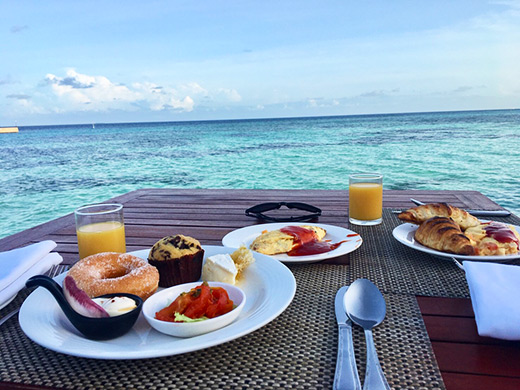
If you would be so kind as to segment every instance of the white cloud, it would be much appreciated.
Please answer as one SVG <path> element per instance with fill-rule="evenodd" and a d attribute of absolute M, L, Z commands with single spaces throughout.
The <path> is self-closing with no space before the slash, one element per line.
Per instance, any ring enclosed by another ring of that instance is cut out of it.
<path fill-rule="evenodd" d="M 139 98 L 136 102 L 146 106 L 153 111 L 169 110 L 169 109 L 189 112 L 193 110 L 194 102 L 192 98 L 188 95 L 183 98 L 178 97 L 178 93 L 175 89 L 167 87 L 163 87 L 153 83 L 148 82 L 144 83 L 134 83 L 132 86 L 138 94 Z"/>
<path fill-rule="evenodd" d="M 221 88 L 217 90 L 218 94 L 218 95 L 231 102 L 238 102 L 242 101 L 242 98 L 238 91 L 234 89 Z"/>
<path fill-rule="evenodd" d="M 47 114 L 50 112 L 46 109 L 36 104 L 28 99 L 16 99 L 10 108 L 14 111 L 11 111 L 15 114 L 21 113 L 33 115 L 38 114 Z"/>
<path fill-rule="evenodd" d="M 197 100 L 204 98 L 217 103 L 238 102 L 242 99 L 239 93 L 235 89 L 223 88 L 217 88 L 213 94 L 196 82 L 189 82 L 176 87 L 166 86 L 151 82 L 136 82 L 126 85 L 117 83 L 104 76 L 95 76 L 79 73 L 70 68 L 63 77 L 48 73 L 45 78 L 45 85 L 50 87 L 55 105 L 66 111 L 107 111 L 114 110 L 133 111 L 138 110 L 188 112 L 194 111 Z"/>
<path fill-rule="evenodd" d="M 142 99 L 142 95 L 138 91 L 133 91 L 124 85 L 119 85 L 112 82 L 107 78 L 103 76 L 91 76 L 78 73 L 72 69 L 66 72 L 66 77 L 62 78 L 51 74 L 47 74 L 45 79 L 55 95 L 60 99 L 62 104 L 66 104 L 71 109 L 78 109 L 82 111 L 104 111 L 116 108 L 122 109 L 130 103 L 136 102 Z"/>

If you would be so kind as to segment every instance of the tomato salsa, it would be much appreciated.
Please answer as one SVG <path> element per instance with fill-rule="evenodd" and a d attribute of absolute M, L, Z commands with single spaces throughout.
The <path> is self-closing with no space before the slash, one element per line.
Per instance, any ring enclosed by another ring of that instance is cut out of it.
<path fill-rule="evenodd" d="M 155 318 L 159 320 L 171 322 L 188 322 L 176 320 L 176 316 L 182 315 L 191 319 L 212 318 L 225 314 L 231 311 L 234 306 L 233 301 L 229 299 L 227 291 L 221 287 L 210 287 L 206 282 L 192 289 L 188 292 L 183 292 L 168 306 L 155 313 Z"/>

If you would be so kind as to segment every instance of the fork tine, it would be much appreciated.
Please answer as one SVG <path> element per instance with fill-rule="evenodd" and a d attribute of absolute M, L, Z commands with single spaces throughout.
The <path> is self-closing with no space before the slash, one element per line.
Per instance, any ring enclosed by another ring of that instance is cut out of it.
<path fill-rule="evenodd" d="M 68 270 L 69 266 L 70 265 L 66 265 L 58 264 L 59 265 L 52 266 L 50 270 L 48 271 L 47 271 L 46 275 L 52 278 Z"/>

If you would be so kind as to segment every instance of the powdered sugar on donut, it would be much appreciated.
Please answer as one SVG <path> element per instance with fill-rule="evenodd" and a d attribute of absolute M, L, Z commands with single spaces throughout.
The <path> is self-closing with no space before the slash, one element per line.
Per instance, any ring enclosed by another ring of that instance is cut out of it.
<path fill-rule="evenodd" d="M 112 252 L 105 252 L 86 257 L 78 262 L 69 270 L 68 275 L 74 279 L 79 288 L 83 290 L 91 297 L 95 297 L 106 294 L 113 293 L 131 293 L 139 296 L 144 300 L 150 296 L 157 290 L 159 279 L 159 274 L 156 268 L 150 265 L 147 261 L 135 256 L 128 254 L 123 254 Z"/>

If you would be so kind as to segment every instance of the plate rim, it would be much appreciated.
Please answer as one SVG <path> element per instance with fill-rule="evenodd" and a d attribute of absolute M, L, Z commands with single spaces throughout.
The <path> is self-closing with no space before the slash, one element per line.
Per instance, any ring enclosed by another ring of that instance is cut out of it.
<path fill-rule="evenodd" d="M 98 350 L 102 349 L 103 342 L 87 339 L 78 335 L 74 335 L 92 346 L 83 350 L 71 350 L 66 344 L 58 345 L 54 342 L 50 342 L 51 338 L 47 337 L 48 333 L 35 332 L 27 327 L 35 319 L 26 313 L 33 300 L 39 299 L 38 295 L 47 293 L 40 287 L 35 290 L 26 298 L 22 304 L 18 318 L 19 325 L 26 336 L 36 343 L 50 350 L 72 356 L 104 360 L 129 360 L 153 358 L 177 355 L 213 347 L 239 338 L 255 331 L 272 321 L 282 314 L 293 301 L 296 290 L 296 281 L 291 271 L 283 264 L 265 255 L 261 255 L 261 262 L 267 262 L 262 266 L 269 267 L 278 267 L 277 273 L 283 271 L 285 280 L 282 290 L 287 294 L 284 299 L 279 301 L 279 305 L 264 314 L 260 321 L 247 325 L 232 323 L 225 327 L 202 335 L 188 338 L 192 340 L 198 338 L 207 338 L 214 332 L 224 333 L 223 338 L 213 337 L 212 341 L 200 343 L 187 343 L 191 346 L 179 349 L 171 348 L 143 350 L 142 344 L 133 351 L 128 350 L 104 351 L 101 355 Z M 160 333 L 152 328 L 141 313 L 138 322 L 146 323 L 146 332 L 152 331 L 157 332 L 157 336 L 165 339 L 166 341 L 177 338 Z M 202 245 L 203 249 L 231 252 L 234 248 L 211 245 Z M 239 328 L 236 333 L 230 333 L 225 331 L 234 326 Z M 65 277 L 65 272 L 53 278 L 59 281 Z M 144 249 L 127 253 L 136 255 L 140 252 L 151 250 Z M 256 313 L 256 310 L 248 312 L 248 317 Z M 107 344 L 113 344 L 115 340 L 108 340 Z M 49 294 L 46 298 L 55 301 Z M 55 310 L 60 310 L 56 302 Z M 40 337 L 34 336 L 39 333 Z M 260 259 L 256 258 L 255 263 Z M 34 325 L 28 327 L 34 328 Z"/>
<path fill-rule="evenodd" d="M 416 230 L 420 226 L 412 223 L 402 223 L 393 229 L 392 234 L 395 239 L 404 245 L 411 248 L 433 256 L 447 260 L 455 259 L 463 261 L 499 262 L 506 262 L 520 258 L 520 251 L 516 255 L 492 256 L 472 256 L 453 254 L 439 251 L 427 247 L 415 241 L 410 241 L 404 238 L 408 234 Z M 519 226 L 507 223 L 508 224 L 513 226 L 516 228 L 520 228 Z M 493 221 L 483 220 L 481 222 L 491 222 Z M 499 221 L 494 222 L 505 223 Z"/>
<path fill-rule="evenodd" d="M 222 239 L 222 245 L 226 247 L 233 247 L 237 248 L 240 244 L 238 246 L 230 245 L 229 241 L 232 236 L 241 231 L 253 230 L 260 229 L 265 230 L 270 228 L 273 230 L 285 226 L 295 226 L 310 225 L 324 228 L 327 231 L 339 229 L 345 231 L 346 234 L 358 234 L 358 240 L 353 247 L 346 251 L 342 250 L 346 247 L 339 246 L 338 248 L 331 251 L 315 255 L 303 256 L 295 256 L 292 258 L 284 254 L 280 255 L 266 255 L 281 262 L 289 264 L 310 263 L 318 262 L 352 253 L 360 247 L 363 243 L 363 238 L 359 233 L 350 229 L 335 225 L 305 222 L 276 222 L 274 223 L 265 223 L 245 226 L 241 228 L 235 229 L 225 235 Z M 262 254 L 258 252 L 252 251 L 255 253 Z"/>

